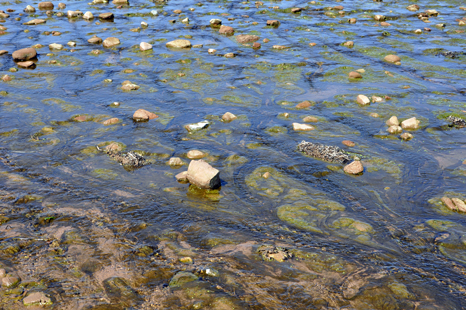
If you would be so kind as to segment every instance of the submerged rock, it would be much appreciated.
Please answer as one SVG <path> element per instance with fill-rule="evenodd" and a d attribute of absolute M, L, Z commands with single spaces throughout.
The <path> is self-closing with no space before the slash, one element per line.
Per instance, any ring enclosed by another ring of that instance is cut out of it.
<path fill-rule="evenodd" d="M 197 276 L 192 273 L 183 271 L 179 271 L 170 281 L 169 286 L 172 287 L 179 287 L 185 284 L 193 281 L 197 281 L 199 279 L 198 276 Z"/>
<path fill-rule="evenodd" d="M 48 297 L 42 292 L 35 292 L 30 294 L 25 298 L 23 300 L 23 304 L 26 306 L 46 306 L 51 305 L 53 304 L 52 300 Z"/>
<path fill-rule="evenodd" d="M 345 164 L 351 160 L 351 157 L 345 153 L 343 150 L 336 146 L 326 145 L 318 143 L 315 143 L 303 141 L 298 145 L 298 150 L 308 155 L 324 161 L 339 163 Z"/>
<path fill-rule="evenodd" d="M 310 131 L 316 129 L 312 126 L 307 124 L 293 123 L 292 126 L 294 131 Z"/>
<path fill-rule="evenodd" d="M 275 261 L 282 262 L 288 259 L 293 257 L 292 253 L 290 253 L 288 249 L 280 247 L 277 247 L 269 245 L 263 245 L 258 248 L 257 252 L 262 256 L 263 260 L 268 261 Z"/>
<path fill-rule="evenodd" d="M 446 119 L 450 122 L 449 126 L 452 127 L 454 127 L 452 126 L 463 128 L 461 127 L 466 127 L 466 120 L 463 119 L 458 117 L 455 117 L 451 115 Z"/>
<path fill-rule="evenodd" d="M 190 164 L 189 164 L 187 177 L 190 183 L 200 188 L 205 189 L 214 189 L 220 187 L 220 182 L 219 171 L 203 160 L 192 160 Z"/>
<path fill-rule="evenodd" d="M 237 42 L 242 44 L 255 42 L 259 40 L 259 36 L 253 35 L 249 35 L 241 34 L 236 36 L 236 40 Z"/>
<path fill-rule="evenodd" d="M 120 40 L 118 38 L 114 37 L 109 37 L 103 41 L 103 45 L 104 47 L 109 48 L 120 44 Z"/>
<path fill-rule="evenodd" d="M 230 122 L 238 118 L 236 117 L 238 116 L 236 116 L 230 112 L 226 112 L 222 117 L 222 120 L 225 122 Z"/>
<path fill-rule="evenodd" d="M 210 123 L 209 121 L 205 120 L 197 123 L 189 124 L 184 126 L 186 130 L 190 132 L 190 133 L 201 130 L 201 129 L 205 129 L 205 128 L 209 127 Z"/>

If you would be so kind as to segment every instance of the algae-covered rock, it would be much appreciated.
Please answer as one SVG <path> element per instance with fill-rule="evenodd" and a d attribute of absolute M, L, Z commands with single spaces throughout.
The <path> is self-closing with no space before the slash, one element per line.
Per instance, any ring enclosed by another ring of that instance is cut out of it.
<path fill-rule="evenodd" d="M 195 275 L 189 272 L 188 272 L 180 271 L 182 272 L 178 272 L 170 281 L 169 286 L 172 287 L 180 287 L 187 283 L 198 280 L 198 277 Z"/>
<path fill-rule="evenodd" d="M 140 296 L 127 284 L 125 280 L 119 277 L 112 277 L 104 280 L 103 283 L 104 288 L 107 295 L 112 302 L 116 302 L 120 303 L 125 306 L 131 306 L 135 304 L 140 301 Z"/>

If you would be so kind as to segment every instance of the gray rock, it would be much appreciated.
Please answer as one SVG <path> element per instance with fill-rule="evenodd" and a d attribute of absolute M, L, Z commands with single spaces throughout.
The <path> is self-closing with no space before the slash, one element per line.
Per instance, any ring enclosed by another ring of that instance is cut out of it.
<path fill-rule="evenodd" d="M 220 187 L 220 178 L 219 176 L 220 172 L 202 159 L 200 160 L 192 160 L 189 165 L 188 169 L 188 173 L 187 177 L 190 183 L 200 188 L 205 189 L 212 189 Z"/>

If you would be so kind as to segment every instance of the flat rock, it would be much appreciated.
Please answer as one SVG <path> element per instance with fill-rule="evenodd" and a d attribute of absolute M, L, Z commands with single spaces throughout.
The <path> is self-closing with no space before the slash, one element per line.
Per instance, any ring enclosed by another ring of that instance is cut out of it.
<path fill-rule="evenodd" d="M 7 288 L 11 288 L 15 286 L 21 281 L 19 277 L 11 276 L 6 276 L 1 279 L 2 285 L 2 286 Z"/>
<path fill-rule="evenodd" d="M 354 174 L 354 175 L 362 173 L 364 169 L 362 164 L 361 161 L 354 161 L 344 167 L 344 172 L 350 174 Z"/>
<path fill-rule="evenodd" d="M 114 14 L 110 12 L 105 13 L 99 14 L 99 19 L 104 20 L 113 20 L 114 18 Z"/>
<path fill-rule="evenodd" d="M 222 25 L 219 30 L 220 35 L 221 34 L 232 35 L 234 34 L 234 28 L 233 28 L 229 26 Z"/>
<path fill-rule="evenodd" d="M 192 46 L 191 42 L 188 40 L 180 39 L 176 39 L 178 40 L 171 41 L 166 43 L 166 47 L 170 48 L 179 49 L 184 49 L 191 48 Z"/>
<path fill-rule="evenodd" d="M 121 88 L 124 91 L 132 91 L 137 90 L 141 87 L 140 86 L 129 81 L 124 81 Z"/>
<path fill-rule="evenodd" d="M 201 151 L 197 150 L 190 150 L 189 152 L 188 150 L 187 157 L 190 159 L 200 159 L 205 157 L 207 155 Z"/>
<path fill-rule="evenodd" d="M 219 170 L 216 169 L 206 162 L 201 159 L 199 160 L 192 160 L 189 165 L 187 177 L 190 183 L 200 188 L 205 189 L 210 189 L 219 188 L 220 184 Z"/>
<path fill-rule="evenodd" d="M 342 143 L 343 144 L 346 146 L 350 147 L 354 147 L 355 146 L 355 142 L 348 140 L 343 140 Z"/>
<path fill-rule="evenodd" d="M 236 36 L 236 40 L 237 42 L 242 44 L 255 42 L 259 40 L 260 38 L 259 36 L 253 35 L 241 34 Z"/>
<path fill-rule="evenodd" d="M 140 45 L 140 50 L 143 51 L 152 50 L 153 48 L 154 47 L 150 44 L 146 42 L 141 42 Z"/>
<path fill-rule="evenodd" d="M 369 105 L 370 103 L 370 101 L 368 97 L 364 95 L 360 94 L 362 95 L 358 95 L 356 99 L 357 103 L 361 105 Z"/>
<path fill-rule="evenodd" d="M 69 10 L 67 13 L 67 17 L 70 18 L 76 18 L 82 16 L 83 14 L 80 10 L 76 10 L 76 11 Z"/>
<path fill-rule="evenodd" d="M 49 45 L 49 49 L 54 50 L 61 50 L 63 49 L 63 45 L 61 44 L 53 43 Z"/>
<path fill-rule="evenodd" d="M 32 61 L 26 61 L 22 62 L 17 62 L 17 65 L 22 68 L 31 68 L 35 67 L 35 63 Z"/>
<path fill-rule="evenodd" d="M 385 56 L 384 60 L 388 62 L 394 63 L 398 63 L 401 62 L 401 58 L 399 56 L 395 55 L 389 55 Z"/>
<path fill-rule="evenodd" d="M 316 129 L 312 126 L 307 124 L 293 123 L 292 126 L 293 126 L 293 130 L 298 131 L 310 131 Z"/>
<path fill-rule="evenodd" d="M 304 101 L 296 105 L 296 108 L 299 109 L 304 109 L 308 108 L 312 106 L 312 103 L 311 102 L 306 100 L 307 101 Z"/>
<path fill-rule="evenodd" d="M 238 118 L 233 114 L 229 112 L 227 112 L 222 116 L 222 120 L 225 122 L 230 122 Z"/>
<path fill-rule="evenodd" d="M 52 300 L 48 297 L 42 292 L 35 292 L 28 295 L 28 296 L 23 299 L 23 304 L 26 306 L 44 306 L 51 305 L 53 304 Z"/>
<path fill-rule="evenodd" d="M 415 118 L 417 117 L 412 117 L 412 118 L 405 120 L 401 123 L 401 127 L 406 130 L 414 130 L 419 128 L 420 121 Z"/>
<path fill-rule="evenodd" d="M 118 123 L 120 120 L 117 118 L 112 118 L 108 119 L 102 122 L 103 125 L 112 125 Z"/>
<path fill-rule="evenodd" d="M 94 36 L 92 37 L 89 39 L 88 38 L 88 43 L 94 44 L 98 44 L 102 43 L 103 40 L 100 37 Z"/>
<path fill-rule="evenodd" d="M 36 49 L 32 48 L 26 48 L 18 50 L 14 52 L 13 52 L 12 56 L 14 60 L 19 61 L 24 61 L 36 58 L 37 54 Z"/>
<path fill-rule="evenodd" d="M 104 47 L 109 48 L 120 44 L 120 40 L 118 38 L 114 37 L 109 37 L 103 41 L 103 45 Z"/>
<path fill-rule="evenodd" d="M 197 276 L 192 273 L 183 271 L 180 271 L 170 280 L 169 285 L 171 287 L 179 287 L 189 282 L 195 281 L 199 279 Z"/>
<path fill-rule="evenodd" d="M 303 118 L 303 122 L 318 122 L 318 118 L 317 118 L 313 116 L 307 116 Z"/>
<path fill-rule="evenodd" d="M 0 50 L 0 56 L 6 54 L 8 54 L 8 51 L 6 50 Z"/>
<path fill-rule="evenodd" d="M 157 118 L 159 117 L 155 114 L 146 110 L 142 109 L 138 109 L 133 115 L 133 119 L 137 121 L 145 121 Z"/>
<path fill-rule="evenodd" d="M 42 19 L 34 19 L 32 20 L 31 20 L 22 24 L 26 25 L 36 25 L 46 23 L 46 20 Z"/>

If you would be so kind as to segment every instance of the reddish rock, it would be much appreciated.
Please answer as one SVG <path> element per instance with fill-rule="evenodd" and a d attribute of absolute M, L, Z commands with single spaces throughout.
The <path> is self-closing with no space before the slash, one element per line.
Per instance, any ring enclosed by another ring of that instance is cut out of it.
<path fill-rule="evenodd" d="M 296 108 L 301 109 L 303 109 L 308 108 L 312 106 L 312 103 L 308 101 L 304 101 L 296 105 Z"/>
<path fill-rule="evenodd" d="M 117 118 L 112 118 L 108 119 L 102 122 L 103 125 L 112 125 L 118 123 L 120 120 Z"/>
<path fill-rule="evenodd" d="M 133 115 L 133 119 L 136 121 L 145 121 L 157 118 L 159 117 L 155 114 L 143 109 L 138 109 Z"/>
<path fill-rule="evenodd" d="M 259 42 L 255 42 L 254 44 L 253 42 L 253 47 L 254 49 L 258 49 L 261 48 L 261 44 Z"/>
<path fill-rule="evenodd" d="M 255 42 L 259 40 L 259 36 L 253 35 L 249 35 L 241 34 L 243 35 L 238 35 L 236 36 L 236 40 L 237 42 L 242 44 Z"/>
<path fill-rule="evenodd" d="M 361 79 L 362 77 L 362 76 L 359 72 L 353 71 L 349 73 L 348 76 L 349 78 L 354 79 Z"/>
<path fill-rule="evenodd" d="M 344 140 L 343 142 L 342 140 L 342 144 L 344 144 L 346 146 L 350 147 L 354 147 L 355 145 L 356 144 L 352 141 L 348 140 Z"/>
<path fill-rule="evenodd" d="M 220 34 L 231 35 L 235 34 L 234 33 L 234 28 L 233 28 L 229 26 L 222 25 L 221 27 L 220 25 L 219 32 Z"/>
<path fill-rule="evenodd" d="M 12 56 L 14 60 L 19 61 L 24 61 L 36 58 L 37 54 L 36 50 L 33 48 L 26 48 L 18 50 L 14 52 L 13 52 Z"/>
<path fill-rule="evenodd" d="M 2 78 L 2 79 L 4 82 L 8 82 L 12 80 L 10 76 L 8 75 L 4 75 Z"/>
<path fill-rule="evenodd" d="M 399 56 L 395 55 L 387 55 L 384 59 L 385 61 L 393 63 L 398 63 L 402 60 L 401 59 Z"/>
<path fill-rule="evenodd" d="M 441 200 L 449 209 L 453 211 L 457 211 L 458 210 L 456 206 L 454 204 L 451 199 L 445 196 L 441 198 Z"/>
<path fill-rule="evenodd" d="M 354 175 L 362 173 L 364 169 L 362 164 L 361 161 L 353 161 L 353 162 L 349 164 L 344 167 L 344 172 L 350 174 L 354 174 Z"/>

